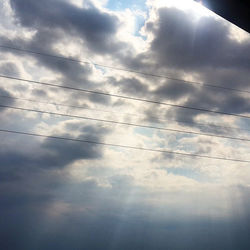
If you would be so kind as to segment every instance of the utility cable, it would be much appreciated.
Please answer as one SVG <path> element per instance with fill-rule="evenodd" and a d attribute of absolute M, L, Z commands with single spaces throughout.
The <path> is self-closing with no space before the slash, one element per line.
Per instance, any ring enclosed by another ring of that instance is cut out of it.
<path fill-rule="evenodd" d="M 79 88 L 72 87 L 63 85 L 55 84 L 44 82 L 25 79 L 11 76 L 1 75 L 0 76 L 2 78 L 10 79 L 12 80 L 23 81 L 29 83 L 42 85 L 47 86 L 60 88 L 77 91 L 88 93 L 101 95 L 113 97 L 130 100 L 149 103 L 163 105 L 178 108 L 180 108 L 192 110 L 203 112 L 213 113 L 223 115 L 225 115 L 237 117 L 250 119 L 250 116 L 243 115 L 234 113 L 231 113 L 213 110 L 202 108 L 198 108 L 189 106 L 174 104 L 162 102 L 159 101 L 140 98 L 121 95 L 108 93 L 109 92 L 104 92 Z"/>
<path fill-rule="evenodd" d="M 235 159 L 222 157 L 212 156 L 202 155 L 190 153 L 186 153 L 161 149 L 155 149 L 140 147 L 126 145 L 109 143 L 93 141 L 89 140 L 78 139 L 65 137 L 47 135 L 34 133 L 25 132 L 13 130 L 9 130 L 0 128 L 0 132 L 7 133 L 17 134 L 29 136 L 39 137 L 51 139 L 55 139 L 67 141 L 72 141 L 76 142 L 93 144 L 107 146 L 123 148 L 137 150 L 162 153 L 178 155 L 192 157 L 206 158 L 209 159 L 220 160 L 227 161 L 245 163 L 250 163 L 250 160 Z"/>
<path fill-rule="evenodd" d="M 78 63 L 82 63 L 96 66 L 109 69 L 120 71 L 137 74 L 145 76 L 155 77 L 159 78 L 163 78 L 179 82 L 182 82 L 193 85 L 199 85 L 203 87 L 215 88 L 220 89 L 231 91 L 233 91 L 250 94 L 250 90 L 244 90 L 227 87 L 218 85 L 205 83 L 194 81 L 190 81 L 172 77 L 166 75 L 162 75 L 143 72 L 138 71 L 130 69 L 116 67 L 114 66 L 110 66 L 93 62 L 90 62 L 86 60 L 81 60 L 62 56 L 58 55 L 54 55 L 42 52 L 33 51 L 31 50 L 14 47 L 5 45 L 0 45 L 0 48 L 14 50 L 27 53 L 34 54 L 41 56 L 43 56 L 55 58 L 63 60 L 65 60 Z"/>
<path fill-rule="evenodd" d="M 26 98 L 18 97 L 14 96 L 0 95 L 0 98 L 5 98 L 9 99 L 26 101 L 36 103 L 51 105 L 58 106 L 67 107 L 77 109 L 87 110 L 108 113 L 131 116 L 145 118 L 145 115 L 142 115 L 134 113 L 128 113 L 109 110 L 99 109 L 76 105 L 70 105 L 62 103 L 53 102 L 47 101 L 43 101 Z M 168 121 L 186 124 L 191 124 L 197 126 L 206 128 L 209 127 L 213 127 L 223 129 L 227 129 L 243 131 L 250 131 L 250 129 L 236 127 L 224 126 L 215 124 L 207 123 L 194 122 L 181 120 L 173 119 L 167 119 L 159 118 L 155 116 L 149 116 L 152 118 L 157 120 L 157 123 L 162 123 L 159 121 L 170 122 Z"/>
<path fill-rule="evenodd" d="M 89 120 L 93 121 L 109 123 L 137 127 L 166 131 L 185 134 L 199 135 L 204 136 L 221 138 L 226 139 L 237 140 L 241 141 L 248 142 L 250 141 L 250 139 L 244 138 L 233 137 L 221 135 L 210 134 L 198 132 L 189 131 L 173 129 L 147 125 L 139 124 L 110 120 L 95 118 L 88 117 L 82 116 L 65 114 L 61 113 L 45 111 L 38 110 L 34 109 L 30 109 L 18 107 L 15 107 L 7 105 L 0 105 L 0 107 L 5 108 L 7 108 L 17 110 L 33 112 L 39 113 L 52 115 L 56 115 L 66 117 L 81 119 Z"/>

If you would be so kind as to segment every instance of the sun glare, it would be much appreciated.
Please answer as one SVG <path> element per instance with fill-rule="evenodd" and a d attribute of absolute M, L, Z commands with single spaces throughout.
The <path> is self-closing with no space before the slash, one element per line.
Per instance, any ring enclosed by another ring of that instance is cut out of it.
<path fill-rule="evenodd" d="M 196 2 L 192 0 L 160 0 L 155 3 L 155 1 L 151 1 L 159 7 L 174 7 L 182 10 L 185 11 L 191 12 L 197 16 L 197 17 L 208 16 L 214 15 L 214 13 L 205 7 L 203 6 L 202 1 L 198 2 Z"/>

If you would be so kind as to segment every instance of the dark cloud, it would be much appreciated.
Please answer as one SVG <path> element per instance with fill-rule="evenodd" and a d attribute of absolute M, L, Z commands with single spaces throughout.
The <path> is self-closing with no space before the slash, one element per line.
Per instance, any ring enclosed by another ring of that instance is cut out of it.
<path fill-rule="evenodd" d="M 13 8 L 18 21 L 20 21 L 23 26 L 38 30 L 46 28 L 54 31 L 55 33 L 58 29 L 72 35 L 84 38 L 89 48 L 91 48 L 97 52 L 105 53 L 109 50 L 113 50 L 114 43 L 113 42 L 112 37 L 116 32 L 119 22 L 116 16 L 102 12 L 93 6 L 90 8 L 79 8 L 65 1 L 56 0 L 56 1 L 47 0 L 42 2 L 26 0 L 25 1 L 11 0 L 11 5 Z"/>
<path fill-rule="evenodd" d="M 1 210 L 3 217 L 0 228 L 1 244 L 6 249 L 16 250 L 31 249 L 67 249 L 71 248 L 78 249 L 143 249 L 147 250 L 152 249 L 215 249 L 244 250 L 250 248 L 250 243 L 248 235 L 249 229 L 249 217 L 247 213 L 243 216 L 238 216 L 232 219 L 206 219 L 201 217 L 191 218 L 167 219 L 161 216 L 165 213 L 161 211 L 158 216 L 148 217 L 144 214 L 152 210 L 152 206 L 141 204 L 137 200 L 126 204 L 131 188 L 131 179 L 127 176 L 117 176 L 113 178 L 114 188 L 106 189 L 99 187 L 94 182 L 86 181 L 79 184 L 73 184 L 65 179 L 61 189 L 41 187 L 41 184 L 47 185 L 49 181 L 38 184 L 33 183 L 33 189 L 39 186 L 39 193 L 28 191 L 25 195 L 20 192 L 15 195 L 3 196 L 4 206 L 0 203 Z M 48 212 L 53 210 L 52 202 L 60 204 L 71 204 L 70 210 L 56 216 L 50 216 Z M 249 195 L 249 190 L 242 190 L 242 197 Z M 245 209 L 249 208 L 249 204 L 245 204 Z M 144 195 L 140 191 L 138 197 Z M 170 209 L 166 206 L 164 211 Z M 81 209 L 77 211 L 76 207 Z M 128 187 L 130 191 L 126 191 Z"/>
<path fill-rule="evenodd" d="M 101 154 L 99 150 L 96 146 L 86 144 L 82 144 L 78 145 L 77 143 L 73 142 L 57 140 L 48 139 L 41 145 L 44 149 L 39 152 L 37 151 L 29 155 L 21 153 L 8 151 L 10 152 L 1 153 L 2 166 L 6 168 L 8 165 L 8 173 L 10 173 L 10 167 L 16 167 L 21 168 L 23 165 L 36 168 L 64 168 L 68 164 L 73 162 L 79 159 L 92 159 L 100 157 Z"/>
<path fill-rule="evenodd" d="M 111 100 L 111 98 L 112 97 L 108 96 L 93 94 L 89 94 L 88 96 L 88 100 L 89 100 L 94 103 L 106 105 L 110 104 Z"/>
<path fill-rule="evenodd" d="M 43 164 L 44 164 L 44 167 L 62 167 L 76 160 L 83 159 L 93 159 L 101 157 L 100 149 L 96 146 L 91 145 L 93 144 L 88 144 L 78 145 L 74 142 L 70 142 L 66 141 L 64 142 L 57 140 L 47 140 L 43 145 L 43 146 L 46 150 L 48 153 L 46 159 L 44 156 L 43 158 L 38 160 L 38 163 Z M 81 139 L 85 140 L 90 137 L 94 137 L 91 135 L 89 136 L 80 136 Z M 63 135 L 65 137 L 69 135 Z"/>
<path fill-rule="evenodd" d="M 33 89 L 32 91 L 32 95 L 38 96 L 40 98 L 46 98 L 47 96 L 47 94 L 45 90 L 39 89 Z"/>
<path fill-rule="evenodd" d="M 64 141 L 47 139 L 42 145 L 42 148 L 44 148 L 46 152 L 46 156 L 42 156 L 41 160 L 45 167 L 63 167 L 77 160 L 82 159 L 94 159 L 101 158 L 102 154 L 102 148 L 98 145 L 87 143 L 80 143 L 69 141 Z M 87 140 L 91 141 L 100 142 L 103 138 L 110 131 L 106 130 L 108 129 L 89 126 L 81 126 L 82 133 L 75 139 Z M 70 134 L 64 134 L 60 137 L 69 137 L 70 139 Z M 74 123 L 72 125 L 74 128 Z M 69 129 L 69 124 L 68 127 Z"/>
<path fill-rule="evenodd" d="M 13 63 L 8 62 L 8 63 L 1 64 L 0 67 L 0 73 L 4 75 L 17 76 L 19 76 L 19 71 L 16 65 Z"/>
<path fill-rule="evenodd" d="M 12 150 L 10 146 L 3 148 L 0 153 L 1 161 L 1 172 L 8 180 L 12 174 L 15 178 L 20 171 L 24 167 L 29 170 L 30 168 L 51 169 L 63 169 L 69 164 L 80 159 L 96 159 L 102 157 L 102 148 L 98 145 L 86 143 L 81 143 L 65 140 L 49 139 L 49 138 L 40 143 L 36 139 L 35 141 L 31 140 L 29 142 L 30 145 L 34 144 L 38 146 L 25 150 L 18 150 L 18 143 L 16 146 L 16 150 Z M 108 129 L 96 126 L 96 127 L 79 124 L 72 122 L 66 125 L 67 131 L 81 131 L 80 135 L 76 137 L 76 139 L 87 140 L 99 142 L 110 132 Z M 73 138 L 67 133 L 63 134 L 56 134 L 56 136 Z"/>
<path fill-rule="evenodd" d="M 124 78 L 118 81 L 116 79 L 112 78 L 110 78 L 110 82 L 113 86 L 118 87 L 121 92 L 129 95 L 136 96 L 143 96 L 148 95 L 148 86 L 143 83 L 139 80 L 133 77 L 131 78 Z"/>
<path fill-rule="evenodd" d="M 249 51 L 250 41 L 243 42 L 240 44 L 236 41 L 229 38 L 229 25 L 221 20 L 213 17 L 208 17 L 204 16 L 197 20 L 194 15 L 174 8 L 162 8 L 158 10 L 159 20 L 155 23 L 149 23 L 147 26 L 147 30 L 153 33 L 155 37 L 151 45 L 152 51 L 156 53 L 159 61 L 165 66 L 191 71 L 198 71 L 206 67 L 234 67 L 247 69 L 247 62 L 250 56 Z"/>
<path fill-rule="evenodd" d="M 15 101 L 13 101 L 15 100 L 7 97 L 12 97 L 12 95 L 10 94 L 11 93 L 2 88 L 0 88 L 0 104 L 5 105 L 10 105 L 14 104 Z M 6 108 L 1 107 L 0 110 L 0 112 L 4 110 Z"/>
<path fill-rule="evenodd" d="M 57 234 L 59 240 L 64 233 L 60 230 L 57 230 L 53 233 L 55 222 L 48 219 L 48 212 L 53 203 L 64 202 L 63 198 L 66 194 L 61 190 L 68 186 L 70 181 L 65 170 L 66 165 L 80 159 L 84 159 L 89 160 L 98 158 L 102 155 L 102 151 L 100 147 L 90 144 L 86 144 L 74 142 L 47 139 L 41 142 L 31 137 L 27 138 L 23 141 L 19 141 L 18 136 L 8 135 L 8 142 L 5 146 L 0 148 L 0 160 L 1 158 L 0 171 L 1 180 L 0 187 L 0 191 L 2 194 L 0 201 L 0 208 L 3 213 L 3 220 L 1 221 L 0 234 L 5 240 L 0 243 L 4 249 L 24 249 L 43 248 L 47 246 L 48 250 L 61 243 L 50 241 L 50 233 Z M 101 127 L 86 126 L 72 122 L 66 125 L 67 131 L 77 130 L 81 133 L 77 138 L 82 139 L 100 141 L 110 131 Z M 74 241 L 74 236 L 70 235 L 65 242 L 66 246 Z M 1 136 L 1 140 L 3 144 L 7 137 Z M 64 225 L 69 226 L 67 221 L 63 221 Z M 88 224 L 85 228 L 85 232 L 87 232 Z M 89 191 L 93 185 L 91 184 L 88 189 Z M 77 227 L 76 233 L 81 228 Z M 85 188 L 83 185 L 78 188 Z M 77 221 L 72 217 L 75 222 L 72 225 Z"/>
<path fill-rule="evenodd" d="M 169 81 L 165 82 L 154 91 L 154 95 L 155 94 L 157 98 L 160 97 L 164 99 L 176 100 L 182 97 L 188 96 L 191 94 L 195 94 L 196 90 L 197 89 L 193 86 L 189 84 L 175 81 Z"/>
<path fill-rule="evenodd" d="M 219 18 L 202 16 L 197 20 L 194 14 L 173 8 L 161 8 L 157 10 L 158 18 L 155 23 L 150 22 L 146 23 L 146 30 L 152 33 L 154 37 L 151 44 L 151 48 L 156 62 L 160 63 L 157 67 L 163 69 L 166 67 L 178 72 L 194 73 L 201 78 L 197 81 L 232 88 L 249 90 L 249 74 L 246 62 L 250 59 L 249 48 L 250 44 L 249 39 L 239 42 L 230 38 L 230 25 Z M 191 85 L 179 82 L 165 82 L 154 91 L 155 97 L 164 100 L 181 100 L 182 96 L 186 98 L 180 105 L 215 110 L 223 112 L 243 114 L 250 113 L 250 108 L 248 99 L 248 94 L 244 95 L 237 92 L 226 90 L 213 88 L 201 87 L 197 85 Z M 194 122 L 196 117 L 200 114 L 207 114 L 203 112 L 184 109 L 173 109 L 167 112 L 167 117 L 174 117 L 174 119 Z"/>
<path fill-rule="evenodd" d="M 27 49 L 33 51 L 54 55 L 59 55 L 58 51 L 55 49 L 55 45 L 60 42 L 70 42 L 74 41 L 89 49 L 92 53 L 103 54 L 115 53 L 115 51 L 119 52 L 124 45 L 115 38 L 120 22 L 116 16 L 110 13 L 104 12 L 98 9 L 91 3 L 85 3 L 85 8 L 80 8 L 66 1 L 57 0 L 55 1 L 47 0 L 42 3 L 28 0 L 22 1 L 14 0 L 10 2 L 15 15 L 15 19 L 17 23 L 36 32 L 30 40 L 24 40 L 19 38 L 11 39 L 1 36 L 1 43 L 16 47 Z M 93 81 L 89 80 L 89 77 L 92 73 L 92 67 L 87 64 L 81 64 L 63 60 L 55 57 L 42 56 L 37 54 L 22 54 L 28 57 L 35 57 L 37 62 L 37 66 L 46 68 L 62 75 L 56 79 L 62 84 L 88 88 L 96 88 L 99 86 Z M 94 102 L 101 100 L 91 96 L 89 100 Z M 102 103 L 107 103 L 109 98 L 103 98 Z M 10 52 L 20 54 L 21 52 L 10 50 L 5 50 Z"/>
<path fill-rule="evenodd" d="M 203 79 L 206 79 L 206 83 L 213 83 L 216 85 L 227 86 L 225 87 L 240 89 L 244 91 L 245 90 L 249 90 L 250 85 L 249 83 L 250 73 L 247 69 L 243 68 L 237 68 L 238 65 L 236 63 L 235 67 L 212 67 L 209 69 L 204 70 L 206 71 L 202 71 L 202 75 Z M 224 93 L 229 93 L 232 91 L 227 90 L 221 90 L 226 92 Z"/>
<path fill-rule="evenodd" d="M 29 60 L 30 56 L 36 59 L 36 67 L 45 68 L 55 73 L 59 73 L 57 77 L 53 80 L 58 84 L 65 85 L 69 86 L 90 88 L 94 83 L 87 80 L 92 73 L 92 68 L 88 65 L 83 65 L 69 61 L 61 59 L 55 57 L 43 56 L 35 54 L 28 54 L 20 52 L 14 50 L 10 50 L 6 49 L 5 52 L 15 53 L 19 56 L 21 55 Z M 47 54 L 59 54 L 52 47 L 63 38 L 60 32 L 53 31 L 52 29 L 45 29 L 42 27 L 34 36 L 31 41 L 27 41 L 20 39 L 15 39 L 11 40 L 1 36 L 2 43 L 17 47 L 27 48 L 27 49 Z M 17 76 L 13 71 L 11 76 Z"/>
<path fill-rule="evenodd" d="M 238 94 L 233 93 L 229 93 L 225 94 L 224 92 L 207 91 L 209 90 L 202 89 L 198 94 L 190 96 L 188 100 L 185 103 L 186 106 L 193 107 L 198 107 L 208 109 L 216 110 L 222 112 L 241 114 L 248 113 L 250 112 L 250 104 L 248 100 L 248 98 Z M 205 112 L 196 112 L 196 114 L 203 113 L 207 113 Z"/>
<path fill-rule="evenodd" d="M 199 207 L 204 205 L 185 193 L 185 197 L 192 206 L 174 204 L 178 194 L 165 192 L 157 201 L 157 191 L 136 186 L 132 175 L 122 174 L 115 168 L 108 168 L 105 161 L 93 161 L 102 159 L 103 153 L 102 148 L 96 145 L 70 141 L 46 139 L 42 141 L 27 136 L 20 142 L 17 136 L 1 136 L 0 159 L 0 209 L 2 217 L 0 225 L 0 244 L 5 250 L 48 249 L 115 249 L 205 249 L 235 249 L 244 250 L 250 248 L 249 231 L 249 188 L 240 188 L 241 200 L 233 200 L 235 214 L 221 218 L 215 213 L 216 199 L 206 208 L 207 216 L 200 213 Z M 247 77 L 249 54 L 249 42 L 238 43 L 229 38 L 228 26 L 213 18 L 203 17 L 199 22 L 195 23 L 193 16 L 176 9 L 163 8 L 159 10 L 159 20 L 155 23 L 147 23 L 147 31 L 153 32 L 154 38 L 151 45 L 152 53 L 137 55 L 131 53 L 129 46 L 122 52 L 124 44 L 116 41 L 115 36 L 119 28 L 119 19 L 114 15 L 102 11 L 89 3 L 80 9 L 68 1 L 50 0 L 41 1 L 23 0 L 10 0 L 17 24 L 37 32 L 28 40 L 1 38 L 7 44 L 56 55 L 55 45 L 59 42 L 74 41 L 103 56 L 109 54 L 117 57 L 122 64 L 136 70 L 140 69 L 165 70 L 169 68 L 175 72 L 196 73 L 201 80 L 221 83 L 222 85 L 234 87 L 238 79 L 242 89 L 249 84 Z M 142 80 L 127 77 L 120 80 L 108 79 L 110 84 L 122 92 L 132 96 L 139 96 L 165 101 L 182 101 L 182 105 L 214 109 L 226 112 L 249 113 L 250 109 L 248 98 L 232 92 L 222 92 L 171 81 L 147 80 L 155 90 L 151 90 Z M 58 79 L 62 84 L 93 88 L 102 84 L 96 84 L 89 79 L 93 72 L 91 67 L 55 58 L 33 55 L 37 59 L 37 67 L 44 67 L 62 75 Z M 55 134 L 59 136 L 72 137 L 72 132 L 78 132 L 77 139 L 102 142 L 111 130 L 101 126 L 90 126 L 82 122 L 67 122 L 64 128 L 66 132 Z M 165 119 L 170 118 L 193 122 L 200 112 L 184 109 L 166 109 L 155 105 L 146 110 L 147 118 L 153 120 L 161 113 Z M 111 98 L 101 98 L 94 95 L 85 96 L 73 93 L 67 97 L 74 103 L 83 103 L 88 108 L 88 101 L 107 105 L 111 103 Z M 83 165 L 80 170 L 86 173 L 86 179 L 75 181 L 68 173 L 68 166 L 78 160 L 83 160 Z M 202 142 L 198 141 L 197 153 L 208 154 L 215 145 Z M 5 74 L 18 75 L 18 71 L 13 64 L 6 64 L 0 69 Z M 47 96 L 46 90 L 33 90 L 31 93 L 42 98 Z M 18 123 L 18 128 L 24 128 L 16 116 L 11 123 Z M 172 164 L 175 156 L 163 156 Z M 175 169 L 171 174 L 188 175 Z M 0 94 L 9 95 L 5 90 L 0 89 Z M 229 189 L 224 191 L 234 195 L 234 190 Z M 34 125 L 26 122 L 25 129 Z M 117 106 L 125 103 L 117 101 Z M 168 205 L 162 207 L 165 200 Z"/>

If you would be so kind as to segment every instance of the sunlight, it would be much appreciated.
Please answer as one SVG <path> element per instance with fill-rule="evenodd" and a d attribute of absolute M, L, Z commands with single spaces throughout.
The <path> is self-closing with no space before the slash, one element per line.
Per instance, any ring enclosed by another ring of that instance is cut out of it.
<path fill-rule="evenodd" d="M 148 1 L 159 7 L 174 7 L 180 9 L 184 11 L 192 12 L 194 14 L 198 17 L 215 15 L 214 13 L 202 5 L 202 1 L 201 1 L 198 3 L 192 0 L 162 0 L 156 1 L 152 0 L 154 1 Z"/>

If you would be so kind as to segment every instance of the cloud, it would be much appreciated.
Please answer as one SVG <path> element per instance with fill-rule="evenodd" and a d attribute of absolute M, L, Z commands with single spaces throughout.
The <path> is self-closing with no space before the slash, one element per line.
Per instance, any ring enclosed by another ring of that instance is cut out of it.
<path fill-rule="evenodd" d="M 196 249 L 206 249 L 207 244 L 214 249 L 224 248 L 229 249 L 246 249 L 250 244 L 248 236 L 249 224 L 249 217 L 238 217 L 238 219 L 226 221 L 222 219 L 217 220 L 197 218 L 196 219 L 179 217 L 166 218 L 164 213 L 176 214 L 172 211 L 170 203 L 163 211 L 147 204 L 140 204 L 140 197 L 147 195 L 140 192 L 137 201 L 129 201 L 127 187 L 131 187 L 131 182 L 119 176 L 115 179 L 118 183 L 113 190 L 104 190 L 90 181 L 68 187 L 69 182 L 64 180 L 64 189 L 56 189 L 49 195 L 44 196 L 40 195 L 18 196 L 21 200 L 16 199 L 19 209 L 13 214 L 15 203 L 1 208 L 4 215 L 0 232 L 5 237 L 5 241 L 1 243 L 8 249 L 24 249 L 37 246 L 37 249 L 54 249 L 60 247 L 60 249 L 67 249 L 71 247 L 78 248 L 98 249 L 104 247 L 108 249 L 127 249 L 135 246 L 139 248 L 150 249 L 157 247 L 157 249 L 166 249 L 166 246 L 172 249 L 181 249 L 185 248 Z M 152 211 L 157 211 L 158 215 L 145 216 Z M 249 190 L 241 190 L 243 195 L 249 195 Z M 123 195 L 123 202 L 119 201 L 119 195 Z M 32 185 L 38 187 L 41 193 L 42 188 L 37 184 Z M 48 186 L 48 181 L 40 183 Z M 194 209 L 199 213 L 197 204 Z M 15 237 L 15 241 L 11 240 L 10 236 Z M 16 196 L 8 197 L 13 200 Z M 167 196 L 173 199 L 172 195 Z M 187 208 L 182 206 L 182 210 Z M 7 199 L 4 204 L 7 205 Z"/>
<path fill-rule="evenodd" d="M 126 94 L 129 95 L 143 96 L 147 95 L 148 89 L 147 85 L 145 84 L 141 81 L 133 77 L 129 78 L 125 78 L 125 77 L 120 80 L 116 80 L 112 78 L 110 79 L 114 87 L 118 87 L 121 92 Z"/>
<path fill-rule="evenodd" d="M 41 143 L 37 140 L 33 138 L 30 138 L 29 147 L 22 149 L 21 142 L 15 146 L 15 150 L 9 145 L 8 145 L 0 151 L 1 164 L 0 171 L 3 181 L 8 183 L 12 181 L 19 180 L 28 181 L 28 176 L 38 173 L 45 173 L 56 169 L 61 170 L 65 169 L 67 165 L 78 160 L 87 160 L 100 159 L 102 156 L 102 149 L 99 145 L 79 143 L 70 141 L 51 139 L 46 139 Z M 55 134 L 60 137 L 73 137 L 68 134 L 73 128 L 75 131 L 80 129 L 80 132 L 76 139 L 96 141 L 97 142 L 101 141 L 106 134 L 110 133 L 107 129 L 99 127 L 81 126 L 77 123 L 71 122 L 66 125 L 68 133 L 62 134 Z"/>
<path fill-rule="evenodd" d="M 0 104 L 3 105 L 11 105 L 15 103 L 15 101 L 14 100 L 9 98 L 4 98 L 7 97 L 11 97 L 11 94 L 7 91 L 4 89 L 0 88 Z M 0 112 L 1 112 L 7 108 L 1 107 Z"/>
<path fill-rule="evenodd" d="M 175 100 L 180 98 L 183 97 L 188 96 L 191 94 L 195 94 L 196 90 L 197 91 L 195 87 L 186 83 L 182 83 L 174 81 L 166 81 L 154 91 L 154 94 L 158 97 L 162 97 L 165 99 Z"/>
<path fill-rule="evenodd" d="M 76 58 L 81 54 L 86 57 L 93 55 L 99 54 L 103 55 L 117 52 L 125 45 L 117 40 L 116 35 L 120 22 L 118 17 L 110 12 L 99 9 L 92 4 L 88 4 L 84 8 L 80 8 L 66 1 L 44 1 L 43 4 L 37 2 L 29 1 L 22 2 L 14 0 L 10 2 L 15 18 L 16 23 L 33 31 L 32 35 L 28 40 L 21 37 L 9 38 L 2 35 L 1 40 L 3 44 L 7 44 L 18 47 L 47 54 L 62 54 L 73 53 L 73 57 Z M 87 64 L 74 63 L 56 58 L 31 54 L 22 54 L 28 58 L 34 57 L 37 66 L 44 68 L 44 67 L 52 73 L 57 73 L 57 80 L 63 84 L 68 85 L 73 85 L 78 87 L 82 86 L 91 88 L 96 81 L 90 78 L 93 73 L 92 67 Z M 62 43 L 66 45 L 73 44 L 67 51 L 60 51 L 60 47 Z M 10 52 L 20 55 L 20 52 L 8 50 L 5 51 Z M 90 98 L 90 101 L 95 102 L 97 98 Z"/>
<path fill-rule="evenodd" d="M 250 58 L 249 49 L 250 44 L 249 39 L 239 42 L 230 38 L 230 25 L 218 17 L 212 16 L 203 16 L 197 19 L 193 13 L 175 8 L 151 8 L 151 18 L 145 24 L 145 32 L 151 38 L 150 42 L 152 61 L 157 62 L 158 70 L 178 72 L 180 78 L 192 77 L 191 80 L 232 88 L 238 88 L 248 90 L 249 80 L 249 73 L 245 63 Z M 241 114 L 246 113 L 250 113 L 250 109 L 248 99 L 248 95 L 243 95 L 239 93 L 231 91 L 206 87 L 201 87 L 198 85 L 191 85 L 176 81 L 166 81 L 157 87 L 154 92 L 156 99 L 179 101 L 182 105 L 186 106 L 217 110 L 222 112 L 237 113 Z M 192 121 L 198 116 L 204 112 L 176 109 L 171 111 L 171 115 L 180 120 L 188 120 Z"/>
<path fill-rule="evenodd" d="M 4 75 L 8 75 L 13 76 L 13 75 L 15 76 L 19 76 L 19 71 L 17 67 L 14 63 L 8 62 L 9 63 L 4 63 L 0 65 L 0 73 Z"/>
<path fill-rule="evenodd" d="M 3 219 L 0 228 L 0 244 L 6 249 L 146 249 L 249 249 L 249 172 L 246 164 L 235 163 L 138 151 L 63 140 L 46 139 L 1 133 L 0 160 L 0 190 L 1 196 L 0 207 Z M 34 51 L 99 62 L 103 64 L 194 81 L 219 84 L 226 87 L 247 89 L 249 84 L 249 39 L 238 41 L 232 38 L 230 25 L 221 19 L 211 16 L 197 17 L 180 9 L 154 6 L 154 1 L 148 3 L 148 15 L 141 31 L 135 34 L 131 31 L 133 15 L 130 11 L 111 11 L 91 1 L 82 1 L 47 0 L 41 1 L 21 0 L 10 0 L 10 9 L 5 14 L 4 29 L 1 33 L 1 43 Z M 149 77 L 129 72 L 101 68 L 95 65 L 71 62 L 58 58 L 7 50 L 1 52 L 4 56 L 0 66 L 0 73 L 65 85 L 195 107 L 207 108 L 225 112 L 250 114 L 248 95 L 230 91 L 214 89 L 158 77 Z M 4 110 L 1 114 L 1 128 L 87 140 L 191 153 L 247 159 L 249 153 L 246 144 L 208 137 L 189 135 L 100 123 L 66 117 L 58 117 L 14 110 Z M 234 131 L 211 126 L 207 127 L 195 126 L 192 122 L 208 123 L 247 128 L 247 123 L 232 117 L 213 116 L 192 110 L 172 108 L 155 104 L 127 101 L 120 99 L 32 85 L 24 85 L 19 82 L 1 79 L 0 94 L 80 106 L 93 109 L 87 110 L 18 100 L 15 104 L 19 106 L 57 112 L 103 119 L 109 119 L 127 122 L 160 122 L 162 127 L 184 130 L 205 131 L 222 134 L 227 133 L 239 135 Z M 104 106 L 113 113 L 95 111 L 100 104 Z M 10 99 L 1 99 L 1 103 L 13 105 Z M 191 123 L 174 122 L 168 119 L 186 121 Z M 132 117 L 128 113 L 137 114 Z"/>
<path fill-rule="evenodd" d="M 70 32 L 71 35 L 83 37 L 89 47 L 93 49 L 97 52 L 105 53 L 106 50 L 110 50 L 112 47 L 112 36 L 117 30 L 119 21 L 116 17 L 107 13 L 101 12 L 96 8 L 93 5 L 88 8 L 80 8 L 65 1 L 50 1 L 52 0 L 43 1 L 43 3 L 27 0 L 20 2 L 21 1 L 12 0 L 11 5 L 15 12 L 18 21 L 20 21 L 23 26 L 39 30 L 41 29 L 58 31 L 58 29 L 65 32 Z"/>
<path fill-rule="evenodd" d="M 181 70 L 195 71 L 204 69 L 204 67 L 229 67 L 246 68 L 246 59 L 249 58 L 249 49 L 250 44 L 248 40 L 240 44 L 236 41 L 229 38 L 229 24 L 214 16 L 205 16 L 201 17 L 197 20 L 191 13 L 180 10 L 176 8 L 159 8 L 157 10 L 158 20 L 154 23 L 148 23 L 146 27 L 148 31 L 153 33 L 154 37 L 151 46 L 152 51 L 156 53 L 159 60 L 162 64 L 163 68 L 165 66 L 177 68 Z"/>

